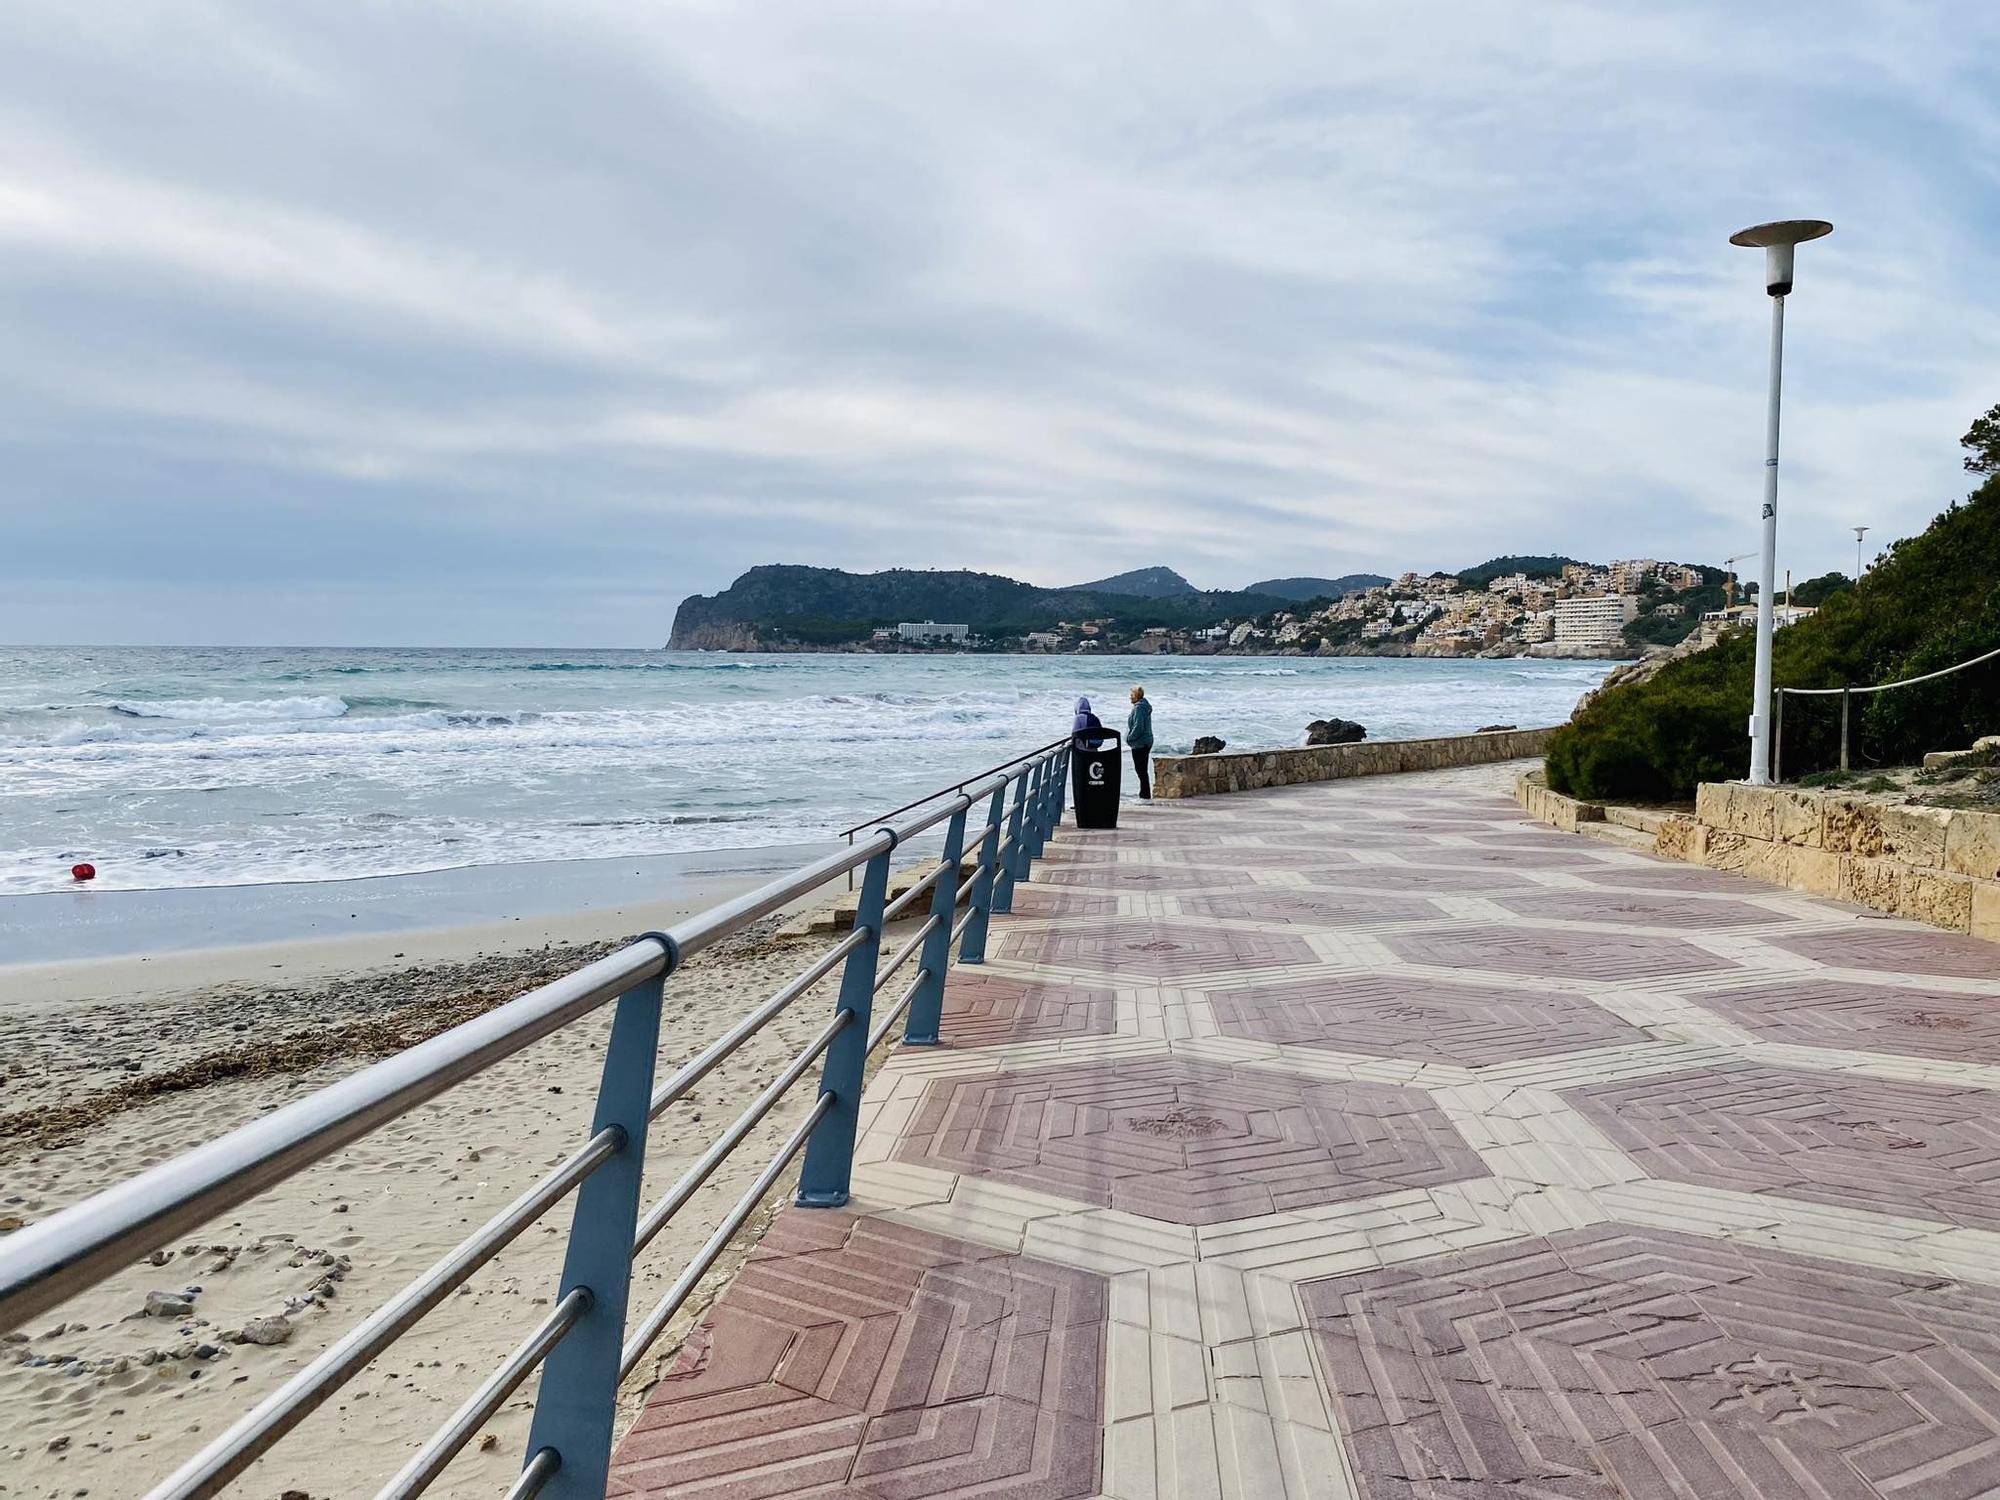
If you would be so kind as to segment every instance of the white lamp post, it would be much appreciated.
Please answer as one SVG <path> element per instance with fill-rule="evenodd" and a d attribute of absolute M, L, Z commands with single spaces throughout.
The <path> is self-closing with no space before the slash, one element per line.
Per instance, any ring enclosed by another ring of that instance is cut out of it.
<path fill-rule="evenodd" d="M 1854 579 L 1857 586 L 1861 579 L 1864 565 L 1863 558 L 1863 539 L 1866 532 L 1872 528 L 1866 525 L 1858 525 L 1851 528 L 1855 533 L 1857 544 L 1857 565 Z"/>
<path fill-rule="evenodd" d="M 1772 303 L 1765 484 L 1762 514 L 1763 529 L 1752 710 L 1749 725 L 1751 748 L 1749 781 L 1760 786 L 1770 782 L 1770 766 L 1773 610 L 1776 580 L 1779 425 L 1785 297 L 1793 288 L 1795 245 L 1830 233 L 1833 225 L 1821 220 L 1791 220 L 1756 225 L 1730 236 L 1732 244 L 1766 249 L 1766 284 Z"/>

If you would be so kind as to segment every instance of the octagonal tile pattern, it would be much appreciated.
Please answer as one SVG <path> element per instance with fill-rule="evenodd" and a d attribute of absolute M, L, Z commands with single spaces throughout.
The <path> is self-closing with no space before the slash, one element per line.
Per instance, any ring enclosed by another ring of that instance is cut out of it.
<path fill-rule="evenodd" d="M 1661 1232 L 1610 1225 L 1527 1239 L 1387 1270 L 1309 1283 L 1301 1290 L 1363 1500 L 1525 1497 L 1756 1500 L 1899 1496 L 1927 1500 L 2000 1494 L 2000 1448 L 1993 1436 L 2000 1405 L 1999 1291 Z"/>
<path fill-rule="evenodd" d="M 1307 891 L 1277 887 L 1264 887 L 1234 893 L 1186 895 L 1176 898 L 1183 915 L 1337 927 L 1360 927 L 1433 919 L 1441 915 L 1434 904 L 1420 898 Z"/>
<path fill-rule="evenodd" d="M 1096 890 L 1017 883 L 1013 892 L 1011 914 L 1020 917 L 1096 916 L 1115 914 L 1119 907 L 1119 896 L 1114 890 Z"/>
<path fill-rule="evenodd" d="M 1101 1276 L 837 1212 L 786 1214 L 742 1269 L 725 1297 L 671 1367 L 617 1453 L 611 1492 L 742 1497 L 848 1496 L 877 1500 L 972 1494 L 1026 1500 L 1097 1495 L 1101 1468 L 1101 1376 L 1108 1309 Z"/>
<path fill-rule="evenodd" d="M 1630 893 L 1568 890 L 1495 897 L 1498 904 L 1525 917 L 1550 920 L 1602 923 L 1632 926 L 1713 929 L 1776 923 L 1782 920 L 1772 912 L 1744 901 L 1690 897 L 1677 898 L 1649 893 Z"/>
<path fill-rule="evenodd" d="M 1215 989 L 1208 994 L 1218 1027 L 1226 1034 L 1290 1045 L 1474 1067 L 1603 1046 L 1627 1045 L 1645 1041 L 1648 1035 L 1580 995 L 1444 982 L 1412 976 L 1345 976 L 1273 983 L 1242 989 Z"/>
<path fill-rule="evenodd" d="M 940 1031 L 944 1046 L 965 1048 L 1052 1037 L 1109 1035 L 1115 1030 L 1113 991 L 1106 989 L 974 973 L 957 975 L 946 989 Z"/>
<path fill-rule="evenodd" d="M 1807 1201 L 2000 1231 L 2000 1103 L 1985 1089 L 1735 1063 L 1694 1072 L 1605 1083 L 1570 1091 L 1564 1096 L 1651 1176 L 1742 1192 L 1778 1194 Z"/>
<path fill-rule="evenodd" d="M 1773 938 L 1779 946 L 1826 966 L 1991 980 L 2000 979 L 2000 947 L 1977 939 L 1939 931 L 1896 928 L 1859 929 Z"/>
<path fill-rule="evenodd" d="M 1661 979 L 1736 968 L 1736 963 L 1676 938 L 1638 934 L 1609 934 L 1529 927 L 1467 927 L 1439 931 L 1387 934 L 1382 939 L 1406 962 L 1552 978 L 1570 978 L 1614 982 Z"/>
<path fill-rule="evenodd" d="M 1489 846 L 1440 846 L 1436 847 L 1413 847 L 1403 851 L 1402 858 L 1417 865 L 1473 868 L 1491 866 L 1514 870 L 1537 869 L 1591 869 L 1597 862 L 1586 852 L 1555 849 L 1496 849 Z"/>
<path fill-rule="evenodd" d="M 1319 1084 L 1273 1072 L 1164 1060 L 1062 1066 L 942 1080 L 932 1083 L 897 1152 L 904 1161 L 965 1172 L 1177 1224 L 1204 1225 L 1375 1195 L 1389 1188 L 1452 1182 L 1486 1175 L 1486 1168 L 1425 1094 L 1408 1088 L 1364 1083 Z"/>
<path fill-rule="evenodd" d="M 1218 846 L 1189 855 L 1189 861 L 1206 866 L 1217 865 L 1234 869 L 1270 869 L 1289 870 L 1309 868 L 1314 865 L 1354 859 L 1352 854 L 1341 850 L 1315 847 L 1287 848 L 1239 845 L 1235 846 Z"/>
<path fill-rule="evenodd" d="M 864 1095 L 849 1211 L 787 1211 L 691 1340 L 620 1449 L 612 1496 L 810 1495 L 1402 1500 L 1543 1496 L 1931 1500 L 2000 1492 L 2000 950 L 1899 924 L 1840 921 L 1842 907 L 1526 825 L 1511 800 L 1421 775 L 1128 808 L 1118 831 L 1062 831 L 991 931 L 988 968 L 952 971 L 940 1047 L 890 1049 Z"/>
<path fill-rule="evenodd" d="M 1230 888 L 1253 883 L 1249 871 L 1224 867 L 1201 867 L 1120 864 L 1043 868 L 1034 872 L 1034 883 L 1132 893 L 1197 889 Z"/>
<path fill-rule="evenodd" d="M 1733 989 L 1699 991 L 1690 996 L 1696 1003 L 1764 1040 L 1809 1046 L 2000 1064 L 2000 997 L 1851 982 L 1815 977 Z"/>
<path fill-rule="evenodd" d="M 1018 963 L 1159 979 L 1310 963 L 1312 950 L 1299 938 L 1284 934 L 1240 931 L 1199 925 L 1118 917 L 1037 930 L 1007 932 L 990 949 L 995 957 Z"/>
<path fill-rule="evenodd" d="M 1506 871 L 1495 869 L 1436 869 L 1372 863 L 1345 867 L 1315 867 L 1301 873 L 1307 885 L 1345 889 L 1414 892 L 1470 893 L 1509 888 L 1513 883 Z"/>
<path fill-rule="evenodd" d="M 1591 884 L 1622 889 L 1651 890 L 1674 890 L 1742 894 L 1747 883 L 1742 877 L 1698 867 L 1657 862 L 1644 856 L 1635 856 L 1630 863 L 1622 862 L 1615 867 L 1583 869 L 1573 873 Z"/>

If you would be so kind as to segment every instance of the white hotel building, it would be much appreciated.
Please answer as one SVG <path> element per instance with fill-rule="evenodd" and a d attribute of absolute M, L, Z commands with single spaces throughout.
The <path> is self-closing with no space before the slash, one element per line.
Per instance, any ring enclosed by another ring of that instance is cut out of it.
<path fill-rule="evenodd" d="M 1603 595 L 1554 600 L 1554 641 L 1557 646 L 1584 649 L 1609 647 L 1623 644 L 1622 628 L 1637 618 L 1637 599 L 1630 595 Z"/>

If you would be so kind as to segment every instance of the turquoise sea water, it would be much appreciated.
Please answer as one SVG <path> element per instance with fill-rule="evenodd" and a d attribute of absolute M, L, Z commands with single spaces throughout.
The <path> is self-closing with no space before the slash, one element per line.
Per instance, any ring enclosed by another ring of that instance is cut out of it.
<path fill-rule="evenodd" d="M 1214 733 L 1238 749 L 1300 744 L 1307 720 L 1336 715 L 1362 721 L 1376 739 L 1560 721 L 1609 666 L 1600 662 L 1346 659 L 802 655 L 750 656 L 632 651 L 0 648 L 0 893 L 64 888 L 71 863 L 93 860 L 107 889 L 238 884 L 375 875 L 483 864 L 805 843 L 1065 731 L 1076 696 L 1092 696 L 1107 722 L 1121 727 L 1128 686 L 1147 685 L 1162 752 Z"/>

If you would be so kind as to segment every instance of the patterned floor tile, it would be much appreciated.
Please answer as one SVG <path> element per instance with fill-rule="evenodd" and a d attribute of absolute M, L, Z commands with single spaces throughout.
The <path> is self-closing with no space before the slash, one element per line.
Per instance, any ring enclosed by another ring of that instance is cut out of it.
<path fill-rule="evenodd" d="M 1410 976 L 1357 976 L 1269 983 L 1243 989 L 1213 989 L 1208 996 L 1218 1026 L 1226 1034 L 1345 1052 L 1451 1063 L 1469 1067 L 1597 1047 L 1625 1045 L 1646 1040 L 1646 1034 L 1578 995 L 1451 983 Z"/>
<path fill-rule="evenodd" d="M 1809 1046 L 2000 1064 L 2000 999 L 1942 991 L 1811 978 L 1736 989 L 1695 992 L 1691 1000 L 1764 1040 Z"/>
<path fill-rule="evenodd" d="M 1106 1065 L 1082 1064 L 933 1081 L 896 1154 L 904 1162 L 959 1171 L 1177 1224 L 1209 1224 L 1485 1175 L 1485 1166 L 1425 1096 L 1416 1090 L 1364 1083 L 1315 1083 L 1267 1071 L 1163 1060 Z"/>
<path fill-rule="evenodd" d="M 1431 919 L 1439 915 L 1438 908 L 1427 900 L 1351 893 L 1336 894 L 1275 887 L 1264 887 L 1238 893 L 1189 895 L 1176 898 L 1179 910 L 1185 915 L 1342 927 L 1363 927 Z"/>
<path fill-rule="evenodd" d="M 1524 917 L 1633 926 L 1705 929 L 1776 923 L 1782 920 L 1776 913 L 1746 902 L 1646 894 L 1570 890 L 1495 897 L 1499 905 Z"/>
<path fill-rule="evenodd" d="M 2000 1292 L 1656 1231 L 1606 1224 L 1307 1285 L 1301 1289 L 1363 1500 L 1439 1500 L 1456 1496 L 1740 1500 L 1981 1496 L 2000 1488 L 2000 1445 L 1993 1439 L 2000 1380 L 1994 1357 Z"/>
<path fill-rule="evenodd" d="M 1109 1035 L 1115 1032 L 1115 995 L 1112 990 L 996 976 L 959 974 L 946 988 L 940 1032 L 944 1045 L 954 1048 L 975 1048 L 1007 1042 L 1051 1037 Z"/>
<path fill-rule="evenodd" d="M 616 1455 L 613 1484 L 660 1496 L 850 1496 L 876 1500 L 971 1494 L 1038 1500 L 1097 1495 L 1101 1475 L 1103 1346 L 1109 1306 L 1103 1277 L 835 1211 L 784 1214 L 662 1381 Z"/>
<path fill-rule="evenodd" d="M 1253 883 L 1247 870 L 1213 867 L 1118 864 L 1113 866 L 1079 866 L 1067 868 L 1037 868 L 1034 883 L 1061 887 L 1098 889 L 1123 893 L 1232 888 Z"/>
<path fill-rule="evenodd" d="M 1313 951 L 1299 939 L 1290 935 L 1228 930 L 1188 923 L 1149 922 L 1133 919 L 1005 933 L 989 950 L 995 957 L 1017 963 L 1077 969 L 1109 975 L 1162 979 L 1313 962 Z"/>
<path fill-rule="evenodd" d="M 1969 937 L 1931 930 L 1857 928 L 1849 931 L 1812 933 L 1793 937 L 1773 937 L 1773 943 L 1825 966 L 1993 980 L 2000 980 L 2000 946 Z"/>
<path fill-rule="evenodd" d="M 1810 1072 L 1744 1063 L 1673 1075 L 1608 1083 L 1564 1092 L 1564 1097 L 1652 1177 L 2000 1231 L 2000 1109 L 1988 1090 L 1835 1073 Z"/>
<path fill-rule="evenodd" d="M 1632 934 L 1603 934 L 1547 928 L 1467 927 L 1385 935 L 1382 939 L 1398 956 L 1410 963 L 1553 978 L 1569 978 L 1614 982 L 1661 979 L 1735 968 L 1736 964 L 1676 938 Z"/>
<path fill-rule="evenodd" d="M 1506 889 L 1518 883 L 1503 870 L 1417 868 L 1399 865 L 1371 864 L 1344 867 L 1316 867 L 1302 873 L 1307 885 L 1327 888 L 1405 892 L 1486 892 Z"/>

